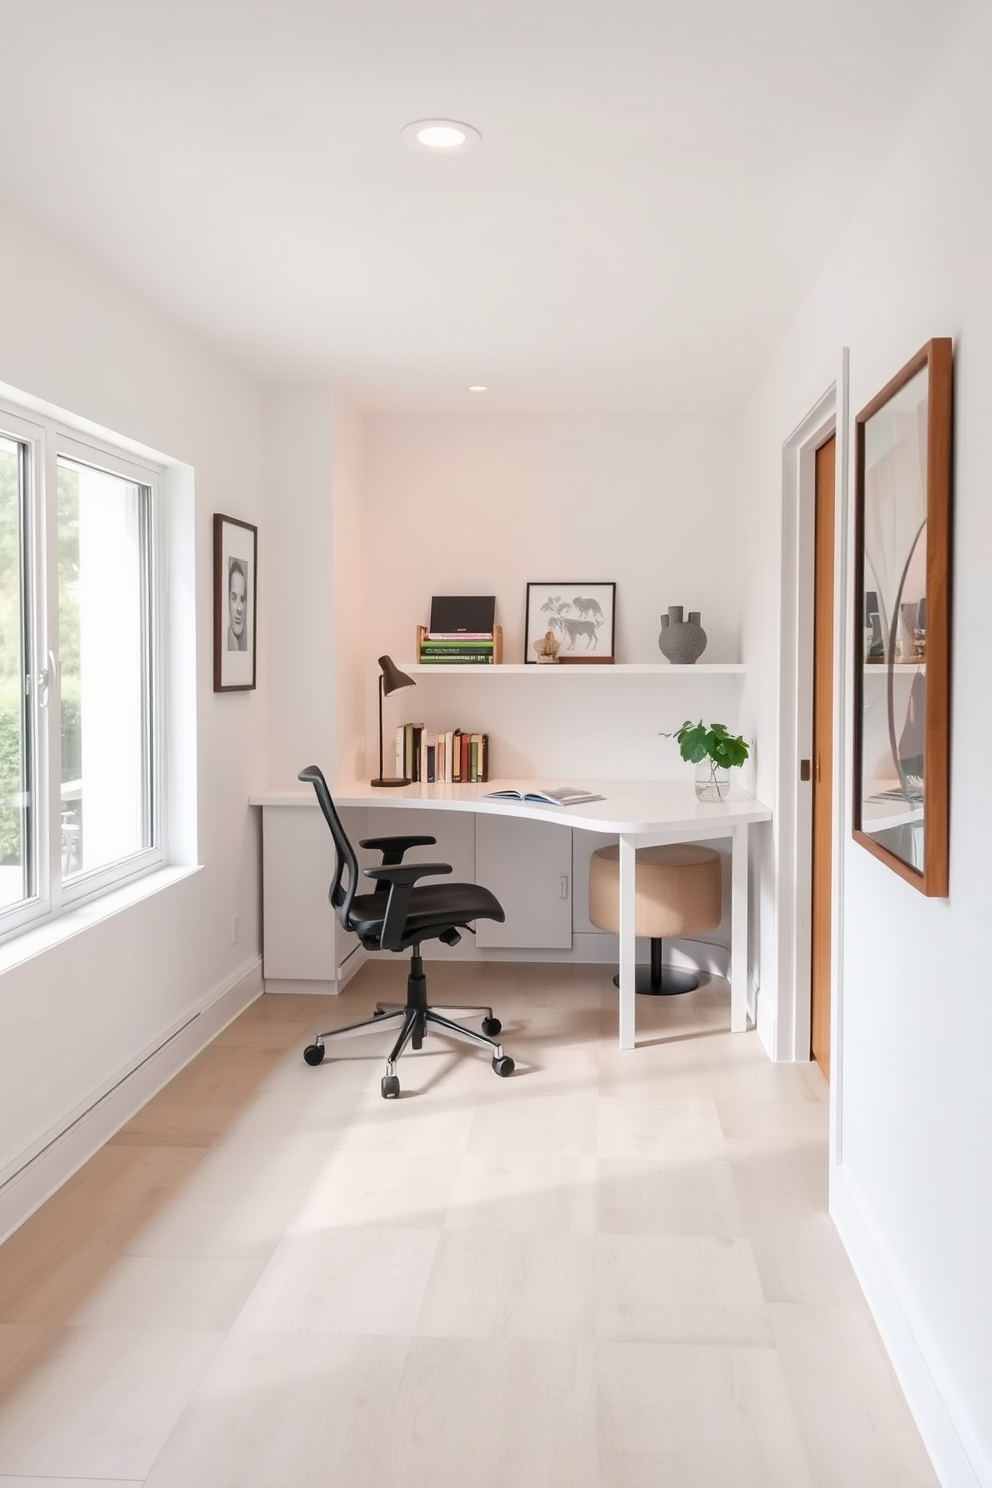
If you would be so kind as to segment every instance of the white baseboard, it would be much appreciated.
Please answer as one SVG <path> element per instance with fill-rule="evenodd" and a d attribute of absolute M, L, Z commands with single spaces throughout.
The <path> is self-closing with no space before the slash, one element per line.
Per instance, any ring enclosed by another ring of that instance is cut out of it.
<path fill-rule="evenodd" d="M 264 980 L 264 995 L 294 995 L 333 996 L 339 994 L 340 986 L 336 980 L 270 978 Z"/>
<path fill-rule="evenodd" d="M 338 970 L 338 980 L 324 979 L 278 978 L 264 977 L 264 990 L 267 995 L 338 995 L 370 956 L 359 944 L 346 958 Z"/>
<path fill-rule="evenodd" d="M 934 1372 L 935 1351 L 920 1343 L 926 1331 L 912 1319 L 912 1310 L 900 1292 L 891 1260 L 858 1199 L 856 1190 L 842 1168 L 835 1168 L 831 1176 L 830 1211 L 866 1297 L 893 1366 L 943 1488 L 992 1488 L 992 1466 L 970 1427 L 955 1408 L 953 1392 L 946 1381 L 939 1382 Z"/>
<path fill-rule="evenodd" d="M 205 998 L 202 1006 L 113 1077 L 83 1109 L 67 1113 L 63 1128 L 49 1135 L 41 1149 L 25 1154 L 24 1162 L 0 1186 L 0 1242 L 28 1218 L 226 1026 L 262 993 L 261 957 L 255 955 Z"/>

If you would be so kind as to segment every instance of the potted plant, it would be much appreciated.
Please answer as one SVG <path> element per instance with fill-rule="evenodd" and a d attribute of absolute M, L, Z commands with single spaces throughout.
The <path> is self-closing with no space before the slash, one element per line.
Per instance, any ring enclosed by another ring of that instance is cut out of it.
<path fill-rule="evenodd" d="M 702 720 L 695 724 L 688 720 L 673 734 L 663 736 L 677 740 L 682 759 L 696 766 L 695 789 L 699 801 L 720 803 L 727 798 L 730 783 L 729 771 L 743 764 L 749 756 L 749 746 L 741 735 L 732 735 L 722 723 L 705 724 Z"/>

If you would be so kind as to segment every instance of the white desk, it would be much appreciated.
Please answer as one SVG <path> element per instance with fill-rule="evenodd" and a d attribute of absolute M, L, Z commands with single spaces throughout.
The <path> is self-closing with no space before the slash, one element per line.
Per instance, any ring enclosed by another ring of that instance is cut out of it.
<path fill-rule="evenodd" d="M 726 804 L 713 805 L 697 802 L 692 781 L 582 781 L 583 786 L 604 796 L 604 800 L 563 808 L 509 801 L 495 802 L 483 799 L 488 791 L 504 788 L 528 789 L 547 782 L 499 779 L 486 784 L 418 785 L 376 790 L 365 781 L 340 783 L 331 791 L 338 807 L 384 806 L 523 816 L 619 837 L 620 956 L 619 1039 L 621 1049 L 635 1047 L 635 915 L 634 868 L 636 848 L 650 845 L 730 837 L 732 850 L 731 1030 L 746 1029 L 748 909 L 748 825 L 770 820 L 770 810 L 741 790 L 733 790 Z M 250 796 L 250 805 L 318 807 L 312 790 L 297 786 L 289 790 L 265 792 Z"/>

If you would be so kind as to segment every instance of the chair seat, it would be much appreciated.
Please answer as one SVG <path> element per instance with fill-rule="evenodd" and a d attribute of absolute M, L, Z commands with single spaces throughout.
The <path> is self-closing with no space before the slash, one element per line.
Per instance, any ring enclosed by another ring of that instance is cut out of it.
<path fill-rule="evenodd" d="M 495 896 L 485 888 L 475 884 L 445 882 L 414 887 L 404 925 L 404 942 L 409 945 L 431 937 L 436 933 L 449 927 L 462 925 L 479 918 L 487 918 L 502 922 L 505 918 L 504 911 Z M 376 940 L 381 933 L 387 898 L 385 894 L 357 895 L 352 902 L 349 919 L 351 926 L 362 941 Z"/>

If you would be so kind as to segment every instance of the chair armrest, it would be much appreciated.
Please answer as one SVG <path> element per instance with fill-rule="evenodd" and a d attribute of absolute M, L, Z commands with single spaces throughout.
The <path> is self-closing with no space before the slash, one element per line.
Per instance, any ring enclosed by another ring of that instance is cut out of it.
<path fill-rule="evenodd" d="M 434 836 L 411 835 L 380 837 L 360 840 L 359 845 L 363 848 L 381 851 L 385 854 L 399 853 L 400 857 L 409 849 L 418 846 L 435 845 L 437 840 Z"/>
<path fill-rule="evenodd" d="M 388 898 L 379 943 L 384 950 L 397 950 L 402 949 L 407 916 L 414 886 L 418 878 L 452 873 L 452 866 L 447 864 L 413 863 L 409 864 L 387 865 L 363 870 L 364 875 L 377 881 L 377 894 L 388 886 Z"/>
<path fill-rule="evenodd" d="M 435 845 L 437 839 L 432 836 L 414 835 L 392 836 L 361 840 L 359 845 L 364 848 L 382 851 L 382 866 L 391 866 L 400 864 L 406 851 L 411 848 L 419 846 Z M 385 894 L 389 885 L 385 882 L 379 882 L 376 887 L 376 894 Z"/>
<path fill-rule="evenodd" d="M 377 880 L 384 880 L 390 885 L 405 886 L 414 884 L 419 877 L 449 874 L 454 870 L 450 864 L 409 863 L 411 864 L 387 865 L 362 870 L 364 876 Z"/>

